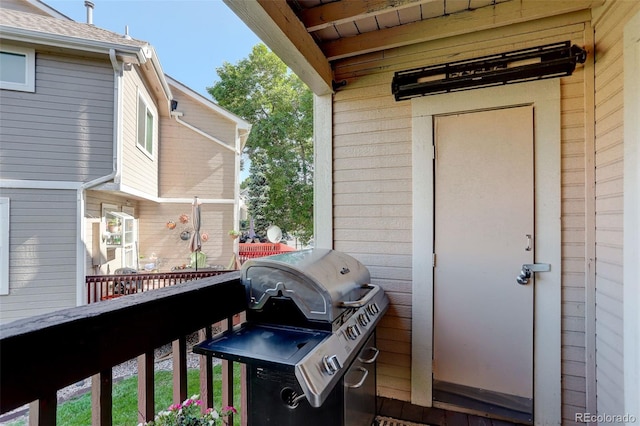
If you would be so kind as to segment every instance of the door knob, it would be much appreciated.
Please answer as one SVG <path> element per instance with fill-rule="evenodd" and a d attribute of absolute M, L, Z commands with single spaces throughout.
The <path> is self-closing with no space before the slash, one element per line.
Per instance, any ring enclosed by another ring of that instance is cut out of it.
<path fill-rule="evenodd" d="M 528 284 L 530 278 L 533 272 L 546 272 L 550 271 L 550 264 L 542 263 L 538 263 L 534 264 L 523 264 L 520 274 L 517 276 L 516 280 L 518 284 L 524 285 Z"/>

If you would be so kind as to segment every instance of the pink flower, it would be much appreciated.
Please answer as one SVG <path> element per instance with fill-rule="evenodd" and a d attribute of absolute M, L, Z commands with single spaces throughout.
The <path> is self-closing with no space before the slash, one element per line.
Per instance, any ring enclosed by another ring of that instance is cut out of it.
<path fill-rule="evenodd" d="M 238 413 L 236 409 L 232 406 L 226 406 L 223 408 L 223 412 L 230 413 L 238 414 L 236 413 Z"/>

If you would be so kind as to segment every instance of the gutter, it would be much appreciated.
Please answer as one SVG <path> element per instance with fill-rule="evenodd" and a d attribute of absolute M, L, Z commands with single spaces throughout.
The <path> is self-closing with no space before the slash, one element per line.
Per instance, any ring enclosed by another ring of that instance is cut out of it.
<path fill-rule="evenodd" d="M 6 41 L 9 40 L 77 50 L 106 54 L 113 50 L 118 53 L 123 61 L 139 64 L 145 63 L 148 59 L 148 50 L 140 46 L 130 46 L 122 44 L 83 39 L 61 35 L 47 33 L 0 25 L 0 38 Z"/>

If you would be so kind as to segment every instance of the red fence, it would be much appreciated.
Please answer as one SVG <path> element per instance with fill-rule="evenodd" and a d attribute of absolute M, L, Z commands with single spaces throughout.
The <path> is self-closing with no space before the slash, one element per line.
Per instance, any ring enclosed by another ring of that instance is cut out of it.
<path fill-rule="evenodd" d="M 171 286 L 189 281 L 231 272 L 230 270 L 209 270 L 172 272 L 162 273 L 152 273 L 112 275 L 102 275 L 86 276 L 87 294 L 87 303 L 94 303 L 102 300 L 106 300 L 123 296 Z"/>
<path fill-rule="evenodd" d="M 295 248 L 281 243 L 239 243 L 239 261 L 242 263 L 251 258 L 256 258 L 289 252 L 290 251 L 295 251 Z"/>

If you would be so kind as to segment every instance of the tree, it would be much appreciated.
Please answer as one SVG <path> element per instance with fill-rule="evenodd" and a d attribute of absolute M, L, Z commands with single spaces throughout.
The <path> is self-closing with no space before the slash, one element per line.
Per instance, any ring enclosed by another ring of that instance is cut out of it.
<path fill-rule="evenodd" d="M 267 227 L 272 224 L 278 225 L 283 231 L 292 234 L 306 242 L 313 236 L 313 116 L 312 93 L 296 75 L 292 73 L 280 59 L 262 44 L 256 44 L 248 57 L 233 65 L 226 62 L 216 70 L 220 79 L 214 86 L 207 89 L 219 105 L 240 116 L 252 124 L 252 129 L 244 151 L 250 160 L 249 178 L 249 213 L 253 217 L 257 232 L 265 232 Z"/>

